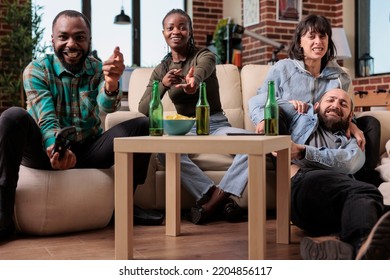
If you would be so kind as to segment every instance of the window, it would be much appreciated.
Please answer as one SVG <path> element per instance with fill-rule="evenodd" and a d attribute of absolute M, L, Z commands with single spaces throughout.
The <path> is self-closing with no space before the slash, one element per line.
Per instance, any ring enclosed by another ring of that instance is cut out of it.
<path fill-rule="evenodd" d="M 123 0 L 124 12 L 132 18 L 132 25 L 117 25 L 113 23 L 114 17 L 120 13 L 122 2 L 118 1 L 112 2 L 104 0 L 90 0 L 91 6 L 92 50 L 96 50 L 99 57 L 104 61 L 110 57 L 116 45 L 120 47 L 124 57 L 126 66 L 132 66 L 134 61 L 139 61 L 140 66 L 145 67 L 152 67 L 157 65 L 166 54 L 168 50 L 162 34 L 162 20 L 168 11 L 174 8 L 179 8 L 185 10 L 185 0 Z M 47 45 L 51 46 L 52 22 L 55 16 L 62 10 L 71 9 L 82 12 L 82 0 L 53 1 L 51 0 L 33 0 L 36 5 L 43 6 L 43 11 L 41 27 L 45 28 L 43 42 Z M 132 35 L 134 27 L 136 36 L 140 35 L 140 41 L 136 43 Z M 140 9 L 132 12 L 133 2 L 135 9 Z M 135 52 L 135 57 L 132 56 L 135 49 L 140 50 Z M 138 17 L 139 21 L 136 20 L 132 17 Z M 51 47 L 48 52 L 53 52 Z M 140 44 L 135 47 L 134 44 Z"/>
<path fill-rule="evenodd" d="M 164 0 L 141 0 L 140 5 L 140 13 L 141 41 L 140 54 L 142 67 L 152 67 L 157 65 L 167 53 L 168 51 L 162 32 L 162 20 L 169 11 L 175 8 L 184 9 L 184 0 L 172 0 L 168 1 Z"/>
<path fill-rule="evenodd" d="M 390 4 L 388 1 L 376 0 L 355 0 L 357 13 L 356 24 L 356 73 L 359 73 L 359 65 L 358 60 L 363 54 L 367 53 L 374 58 L 374 65 L 373 74 L 381 74 L 390 73 L 390 57 L 387 53 L 387 49 L 390 43 L 389 29 L 390 25 L 388 12 L 390 8 Z"/>
<path fill-rule="evenodd" d="M 92 36 L 92 49 L 96 50 L 98 55 L 103 61 L 109 58 L 112 54 L 115 47 L 119 46 L 124 57 L 124 62 L 126 66 L 130 66 L 133 64 L 132 59 L 132 53 L 131 48 L 132 44 L 131 29 L 132 31 L 131 25 L 118 25 L 113 23 L 115 16 L 121 12 L 121 1 L 115 1 L 115 2 L 103 0 L 93 0 L 91 3 L 91 14 Z M 131 15 L 131 0 L 123 0 L 124 14 Z"/>

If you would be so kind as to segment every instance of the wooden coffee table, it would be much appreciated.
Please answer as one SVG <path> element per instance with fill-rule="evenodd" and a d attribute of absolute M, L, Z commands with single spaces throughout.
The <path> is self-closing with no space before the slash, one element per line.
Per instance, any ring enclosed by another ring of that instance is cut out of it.
<path fill-rule="evenodd" d="M 276 243 L 290 244 L 290 148 L 291 144 L 290 136 L 254 136 L 151 136 L 118 138 L 114 139 L 115 164 L 115 255 L 116 259 L 133 259 L 133 251 L 133 153 L 166 153 L 166 235 L 175 236 L 180 234 L 181 193 L 180 180 L 180 154 L 185 153 L 192 154 L 197 153 L 248 154 L 248 245 L 249 259 L 265 259 L 266 245 L 266 154 L 274 151 L 278 151 L 277 170 L 277 232 Z"/>

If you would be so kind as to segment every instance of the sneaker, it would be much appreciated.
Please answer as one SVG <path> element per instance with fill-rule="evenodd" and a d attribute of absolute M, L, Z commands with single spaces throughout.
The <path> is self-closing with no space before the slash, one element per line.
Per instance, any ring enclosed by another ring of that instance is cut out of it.
<path fill-rule="evenodd" d="M 226 221 L 229 222 L 233 223 L 241 221 L 243 217 L 244 212 L 243 210 L 233 199 L 229 198 L 226 203 L 223 210 L 223 214 Z"/>
<path fill-rule="evenodd" d="M 386 212 L 378 221 L 371 231 L 369 235 L 366 240 L 358 251 L 356 259 L 359 260 L 386 260 L 390 259 L 390 212 Z"/>
<path fill-rule="evenodd" d="M 315 238 L 309 237 L 305 237 L 301 240 L 300 247 L 300 251 L 301 255 L 304 260 L 350 260 L 354 259 L 354 247 L 351 245 L 342 241 L 338 238 L 334 236 L 324 236 Z"/>
<path fill-rule="evenodd" d="M 146 209 L 141 208 L 135 205 L 134 206 L 134 224 L 137 225 L 148 225 L 152 226 L 156 225 L 160 225 L 163 223 L 164 219 L 164 215 L 161 213 L 157 211 Z"/>

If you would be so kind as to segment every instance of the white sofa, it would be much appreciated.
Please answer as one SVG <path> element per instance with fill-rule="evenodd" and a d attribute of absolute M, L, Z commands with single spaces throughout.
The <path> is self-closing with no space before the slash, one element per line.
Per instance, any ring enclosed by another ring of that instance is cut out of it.
<path fill-rule="evenodd" d="M 114 209 L 114 182 L 113 169 L 104 170 L 90 169 L 59 171 L 42 171 L 21 167 L 19 180 L 16 194 L 15 217 L 17 227 L 21 232 L 43 235 L 91 229 L 103 227 L 108 224 Z M 235 65 L 217 65 L 217 75 L 219 80 L 222 105 L 227 117 L 233 126 L 253 130 L 253 126 L 249 118 L 247 108 L 247 102 L 250 97 L 256 94 L 256 90 L 262 83 L 269 69 L 268 65 L 246 65 L 239 71 Z M 164 169 L 153 154 L 150 163 L 147 178 L 145 184 L 138 187 L 135 196 L 135 203 L 145 208 L 164 209 L 165 205 L 165 174 Z M 122 111 L 106 115 L 106 129 L 124 120 L 142 115 L 137 110 L 139 100 L 143 94 L 153 68 L 137 68 L 132 73 L 129 83 L 129 95 L 128 108 L 122 108 Z M 232 161 L 232 155 L 192 155 L 193 159 L 217 184 Z M 362 113 L 373 115 L 379 119 L 382 125 L 381 144 L 381 152 L 386 153 L 385 144 L 390 138 L 390 111 L 371 111 Z M 272 166 L 268 166 L 267 177 L 267 208 L 275 209 L 275 174 Z M 193 198 L 183 189 L 182 194 L 182 204 L 183 208 L 191 207 L 194 202 Z M 168 98 L 163 99 L 165 114 L 171 114 L 176 111 Z M 245 208 L 247 200 L 246 190 L 241 198 L 236 201 Z"/>

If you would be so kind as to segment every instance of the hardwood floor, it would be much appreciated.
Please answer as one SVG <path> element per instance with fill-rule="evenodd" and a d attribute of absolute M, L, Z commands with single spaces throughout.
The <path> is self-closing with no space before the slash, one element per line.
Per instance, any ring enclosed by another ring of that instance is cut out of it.
<path fill-rule="evenodd" d="M 213 222 L 206 225 L 195 225 L 183 219 L 181 226 L 181 235 L 177 237 L 165 236 L 165 226 L 136 226 L 134 234 L 134 259 L 171 260 L 205 260 L 212 259 L 245 260 L 248 256 L 248 241 L 247 236 L 248 226 L 247 222 L 231 223 L 220 221 Z M 0 260 L 66 260 L 70 259 L 77 260 L 115 260 L 114 243 L 114 225 L 110 225 L 99 230 L 45 237 L 17 235 L 14 239 L 6 243 L 0 244 Z M 302 231 L 294 226 L 291 227 L 291 245 L 275 244 L 275 220 L 270 218 L 267 222 L 267 249 L 266 258 L 273 260 L 301 259 L 299 252 L 299 242 L 303 235 Z"/>

